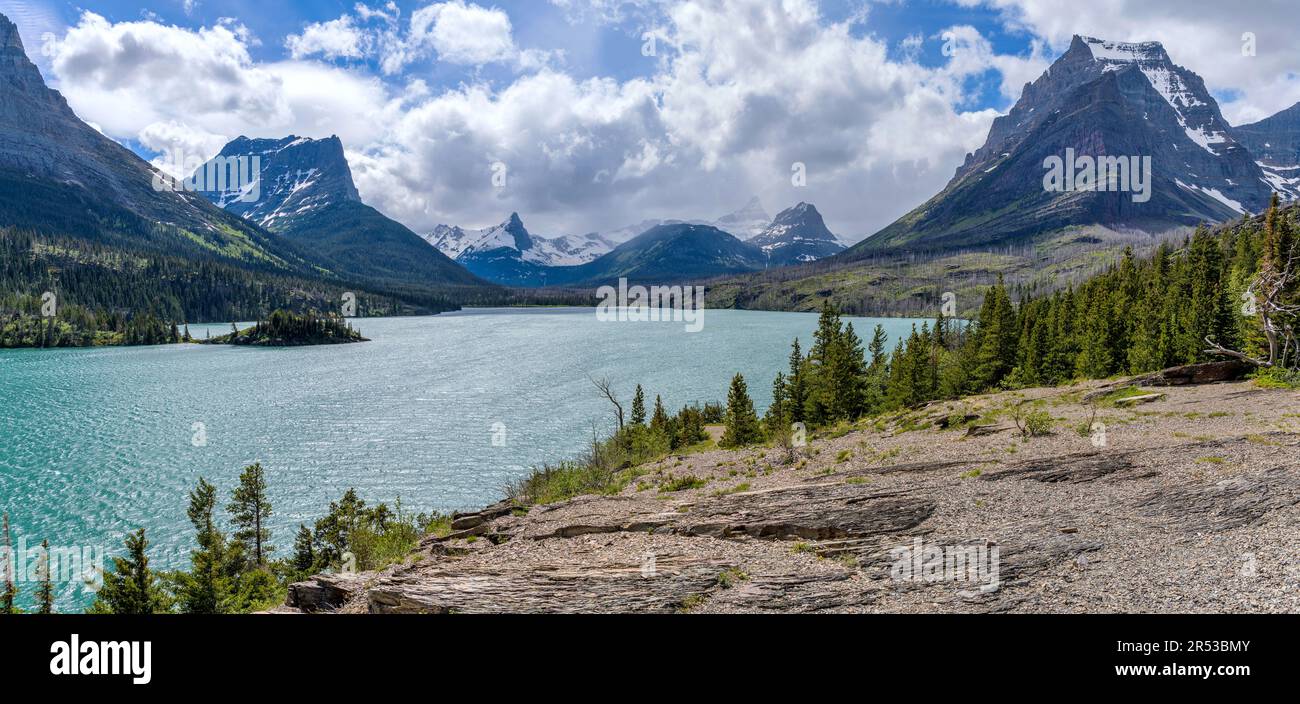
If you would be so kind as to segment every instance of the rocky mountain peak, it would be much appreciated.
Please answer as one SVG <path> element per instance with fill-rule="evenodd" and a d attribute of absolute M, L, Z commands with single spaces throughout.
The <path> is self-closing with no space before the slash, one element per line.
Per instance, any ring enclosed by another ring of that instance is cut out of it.
<path fill-rule="evenodd" d="M 501 225 L 501 229 L 506 233 L 513 237 L 514 243 L 514 248 L 522 252 L 532 249 L 534 243 L 530 234 L 525 227 L 518 213 L 514 212 L 506 222 Z"/>
<path fill-rule="evenodd" d="M 802 202 L 779 213 L 769 226 L 748 242 L 759 247 L 767 254 L 771 264 L 782 265 L 812 261 L 836 254 L 844 248 L 827 227 L 822 216 L 812 203 Z"/>
<path fill-rule="evenodd" d="M 292 135 L 279 139 L 264 139 L 241 136 L 230 142 L 222 149 L 217 158 L 256 158 L 260 168 L 260 182 L 256 199 L 249 200 L 244 189 L 204 190 L 203 195 L 216 204 L 271 229 L 281 225 L 286 218 L 299 215 L 332 203 L 361 200 L 344 153 L 343 144 L 337 136 L 321 139 L 312 139 Z"/>
<path fill-rule="evenodd" d="M 1251 152 L 1264 166 L 1282 170 L 1284 175 L 1293 179 L 1300 178 L 1300 174 L 1295 171 L 1300 165 L 1300 102 L 1270 117 L 1255 123 L 1244 125 L 1233 130 L 1234 136 L 1248 148 Z M 1300 183 L 1293 184 L 1293 188 L 1300 188 Z"/>
<path fill-rule="evenodd" d="M 38 68 L 28 57 L 17 26 L 4 15 L 0 13 L 0 79 L 19 91 L 44 102 L 54 103 L 57 109 L 66 109 L 66 104 L 61 95 L 46 86 Z"/>
<path fill-rule="evenodd" d="M 4 14 L 0 13 L 0 50 L 6 50 L 15 49 L 26 57 L 24 48 L 16 25 Z"/>
<path fill-rule="evenodd" d="M 1131 63 L 1158 63 L 1173 64 L 1164 47 L 1160 42 L 1116 42 L 1097 38 L 1075 35 L 1072 40 L 1070 51 L 1086 50 L 1092 59 L 1099 62 L 1120 64 Z"/>

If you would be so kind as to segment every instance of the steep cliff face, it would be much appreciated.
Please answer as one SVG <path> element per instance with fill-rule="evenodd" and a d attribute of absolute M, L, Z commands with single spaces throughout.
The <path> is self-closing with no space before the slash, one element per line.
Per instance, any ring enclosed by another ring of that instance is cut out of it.
<path fill-rule="evenodd" d="M 243 136 L 227 144 L 219 154 L 190 177 L 202 189 L 202 195 L 215 204 L 293 242 L 330 270 L 346 276 L 388 284 L 432 286 L 481 286 L 485 283 L 424 242 L 417 234 L 362 202 L 345 156 L 343 144 L 338 138 L 312 139 L 291 136 L 281 139 L 250 139 Z M 256 172 L 256 179 L 219 181 L 210 175 L 233 168 Z"/>
<path fill-rule="evenodd" d="M 813 204 L 802 203 L 783 211 L 760 233 L 747 243 L 762 249 L 767 256 L 770 268 L 816 261 L 833 255 L 845 249 L 826 226 L 824 220 Z"/>
<path fill-rule="evenodd" d="M 1265 209 L 1273 189 L 1252 153 L 1238 141 L 1200 77 L 1173 62 L 1159 43 L 1122 43 L 1075 36 L 1070 48 L 1039 79 L 1026 86 L 1020 99 L 1008 114 L 995 120 L 984 146 L 968 156 L 948 186 L 931 200 L 845 254 L 850 260 L 889 248 L 930 249 L 1014 241 L 1071 226 L 1093 225 L 1161 231 L 1184 225 L 1225 220 Z M 1051 190 L 1044 185 L 1045 160 L 1050 159 L 1119 157 L 1135 168 L 1150 160 L 1149 193 L 1134 199 L 1138 183 L 1115 184 L 1107 190 L 1083 188 Z"/>
<path fill-rule="evenodd" d="M 1300 102 L 1262 121 L 1234 128 L 1234 134 L 1239 141 L 1246 146 L 1259 161 L 1270 166 L 1283 167 L 1300 167 Z"/>
<path fill-rule="evenodd" d="M 217 158 L 257 157 L 260 164 L 259 192 L 257 199 L 245 199 L 244 189 L 205 190 L 204 195 L 221 207 L 269 229 L 285 226 L 295 217 L 342 202 L 360 202 L 361 198 L 353 181 L 350 168 L 344 155 L 342 142 L 336 137 L 318 140 L 290 136 L 280 140 L 239 138 L 227 144 Z"/>
<path fill-rule="evenodd" d="M 303 267 L 299 255 L 263 232 L 216 208 L 195 193 L 155 186 L 156 169 L 78 118 L 61 94 L 47 87 L 37 67 L 28 59 L 15 24 L 0 14 L 0 224 L 23 226 L 46 232 L 163 250 L 169 253 L 213 256 L 290 269 Z"/>

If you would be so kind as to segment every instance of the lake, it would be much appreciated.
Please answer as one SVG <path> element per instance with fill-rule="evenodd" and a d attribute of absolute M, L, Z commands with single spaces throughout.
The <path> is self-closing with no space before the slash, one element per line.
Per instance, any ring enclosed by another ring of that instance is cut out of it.
<path fill-rule="evenodd" d="M 635 384 L 644 384 L 650 407 L 659 393 L 670 411 L 689 403 L 725 400 L 731 376 L 743 372 L 760 413 L 768 405 L 773 376 L 786 368 L 790 342 L 797 336 L 807 350 L 816 324 L 816 314 L 708 310 L 702 332 L 688 333 L 681 322 L 600 322 L 591 309 L 493 309 L 425 317 L 357 320 L 353 324 L 373 342 L 353 345 L 274 349 L 184 345 L 158 347 L 0 351 L 0 509 L 9 513 L 15 540 L 59 546 L 96 546 L 118 555 L 125 532 L 147 528 L 153 568 L 187 567 L 194 534 L 186 517 L 187 495 L 201 475 L 221 488 L 223 507 L 242 467 L 258 460 L 267 468 L 277 556 L 290 552 L 296 524 L 313 522 L 351 486 L 368 502 L 394 502 L 419 511 L 477 508 L 502 498 L 502 488 L 534 466 L 576 456 L 593 436 L 613 429 L 613 414 L 587 377 L 609 377 L 629 408 Z M 846 318 L 867 340 L 878 321 L 895 340 L 919 320 Z M 226 325 L 190 326 L 194 337 L 229 332 Z M 59 604 L 84 605 L 87 597 L 69 586 Z M 504 444 L 493 444 L 494 432 L 504 429 Z M 29 602 L 32 585 L 21 585 Z"/>

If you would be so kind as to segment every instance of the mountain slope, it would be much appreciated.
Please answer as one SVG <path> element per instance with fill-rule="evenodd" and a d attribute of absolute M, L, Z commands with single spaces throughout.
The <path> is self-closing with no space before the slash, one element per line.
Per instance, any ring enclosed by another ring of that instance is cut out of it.
<path fill-rule="evenodd" d="M 1237 139 L 1248 148 L 1257 159 L 1266 179 L 1272 187 L 1292 199 L 1300 199 L 1300 102 L 1291 107 L 1259 122 L 1235 128 L 1233 132 Z"/>
<path fill-rule="evenodd" d="M 1258 212 L 1266 206 L 1272 190 L 1248 149 L 1238 143 L 1200 77 L 1173 63 L 1159 43 L 1126 44 L 1076 36 L 1067 52 L 1026 89 L 1010 113 L 995 120 L 985 145 L 967 158 L 947 187 L 931 200 L 841 256 L 852 261 L 892 247 L 916 250 L 989 245 L 1028 238 L 1074 226 L 1095 225 L 1158 232 L 1185 225 L 1236 218 L 1244 211 Z M 1065 158 L 1068 149 L 1080 157 L 1151 157 L 1150 199 L 1142 202 L 1136 192 L 1084 190 L 1048 191 L 1043 182 L 1047 157 Z"/>
<path fill-rule="evenodd" d="M 1286 167 L 1300 166 L 1300 102 L 1289 108 L 1258 122 L 1234 128 L 1233 135 L 1253 153 L 1259 161 L 1270 165 Z"/>
<path fill-rule="evenodd" d="M 301 252 L 218 208 L 192 193 L 155 188 L 156 169 L 79 119 L 59 92 L 48 88 L 35 65 L 27 57 L 15 25 L 0 14 L 0 225 L 24 227 L 35 231 L 169 254 L 224 259 L 248 266 L 292 272 L 310 271 Z"/>
<path fill-rule="evenodd" d="M 772 218 L 768 214 L 757 197 L 753 197 L 746 205 L 739 210 L 724 216 L 708 224 L 716 228 L 733 235 L 739 239 L 747 241 L 765 231 L 771 223 Z"/>
<path fill-rule="evenodd" d="M 762 250 L 712 226 L 679 223 L 657 226 L 619 246 L 609 253 L 583 266 L 550 268 L 547 273 L 549 285 L 600 285 L 626 278 L 632 283 L 657 284 L 697 280 L 763 269 L 766 265 L 766 257 Z"/>
<path fill-rule="evenodd" d="M 777 267 L 814 261 L 834 255 L 846 249 L 828 229 L 821 215 L 813 205 L 802 202 L 780 213 L 760 234 L 749 240 L 748 244 L 759 247 L 767 255 L 769 266 Z"/>
<path fill-rule="evenodd" d="M 361 202 L 338 137 L 317 140 L 291 136 L 280 140 L 239 138 L 227 144 L 216 158 L 201 167 L 195 178 L 205 189 L 200 192 L 209 200 L 231 212 L 236 213 L 299 245 L 327 268 L 345 277 L 397 286 L 477 286 L 485 283 L 433 248 L 406 227 Z M 199 178 L 198 173 L 213 173 L 224 160 L 243 158 L 252 163 L 253 156 L 260 162 L 260 183 L 246 203 L 240 196 L 246 191 L 216 188 L 221 184 Z"/>
<path fill-rule="evenodd" d="M 456 226 L 441 225 L 424 237 L 425 241 L 481 278 L 504 285 L 519 286 L 544 286 L 550 267 L 564 267 L 585 264 L 610 251 L 614 245 L 597 234 L 582 236 L 541 237 L 530 234 L 516 212 L 508 220 L 496 226 L 481 230 L 467 230 Z"/>

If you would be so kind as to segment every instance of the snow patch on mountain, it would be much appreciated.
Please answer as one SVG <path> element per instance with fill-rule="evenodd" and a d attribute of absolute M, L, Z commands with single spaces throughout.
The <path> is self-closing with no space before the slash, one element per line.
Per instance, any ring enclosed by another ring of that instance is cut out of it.
<path fill-rule="evenodd" d="M 1230 198 L 1225 195 L 1218 189 L 1196 185 L 1190 185 L 1184 182 L 1179 179 L 1175 179 L 1175 183 L 1180 187 L 1189 191 L 1198 191 L 1213 198 L 1240 214 L 1244 214 L 1248 212 L 1241 203 Z"/>
<path fill-rule="evenodd" d="M 1220 152 L 1214 146 L 1229 142 L 1226 130 L 1218 127 L 1212 117 L 1207 123 L 1190 124 L 1187 109 L 1208 107 L 1209 103 L 1201 97 L 1193 87 L 1189 86 L 1181 71 L 1174 67 L 1162 45 L 1157 42 L 1132 43 L 1112 42 L 1094 38 L 1083 38 L 1094 59 L 1106 64 L 1103 71 L 1119 70 L 1128 65 L 1136 65 L 1152 86 L 1176 112 L 1180 125 L 1189 139 L 1211 154 L 1218 156 Z"/>
<path fill-rule="evenodd" d="M 512 253 L 523 261 L 545 266 L 574 266 L 587 263 L 612 250 L 615 244 L 596 233 L 579 236 L 568 235 L 552 237 L 535 236 L 528 232 L 517 214 L 513 214 L 508 220 L 498 225 L 480 230 L 469 230 L 456 226 L 440 225 L 422 238 L 454 260 L 464 261 L 477 255 L 492 253 Z"/>
<path fill-rule="evenodd" d="M 1262 162 L 1257 162 L 1264 174 L 1264 181 L 1285 200 L 1294 200 L 1300 198 L 1300 166 L 1286 167 L 1273 166 Z"/>

